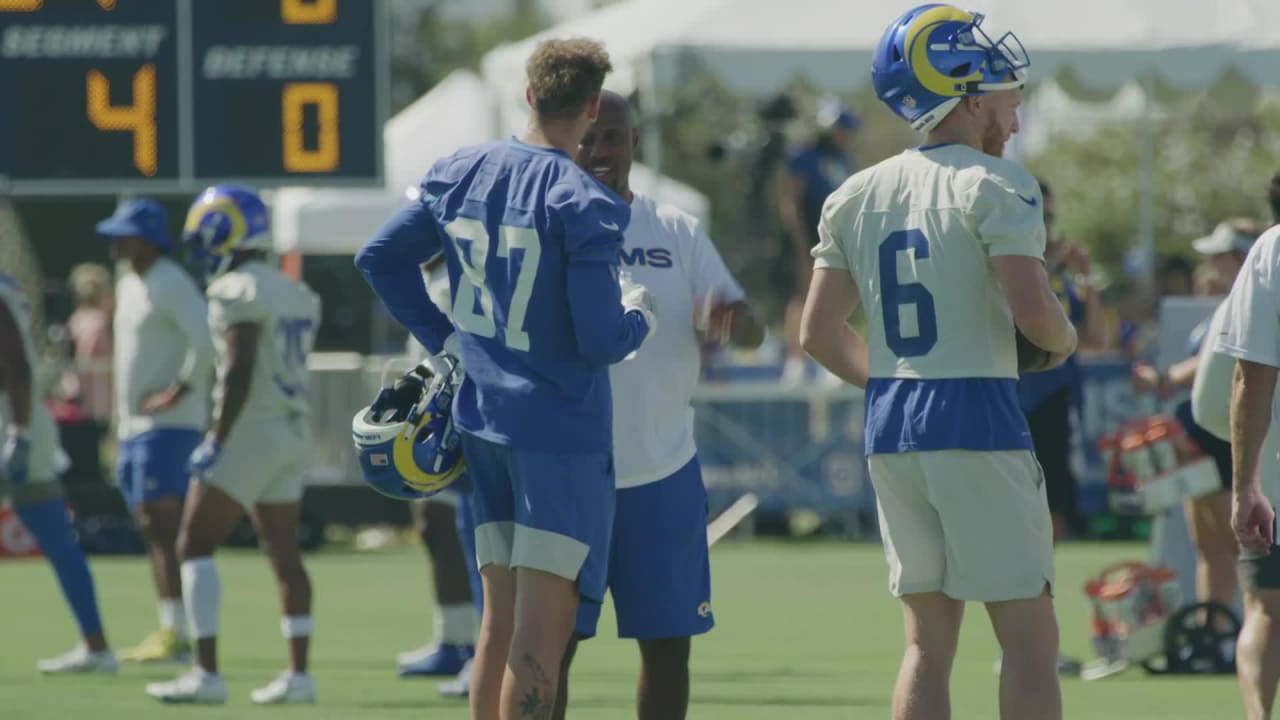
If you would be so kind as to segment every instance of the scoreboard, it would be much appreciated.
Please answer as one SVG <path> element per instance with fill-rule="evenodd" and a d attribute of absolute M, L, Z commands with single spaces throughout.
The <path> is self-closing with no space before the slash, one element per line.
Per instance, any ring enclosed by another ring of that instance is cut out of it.
<path fill-rule="evenodd" d="M 240 182 L 261 187 L 285 185 L 380 185 L 382 178 L 382 127 L 386 116 L 388 64 L 380 0 L 0 0 L 0 194 L 39 195 L 192 192 L 215 182 Z"/>

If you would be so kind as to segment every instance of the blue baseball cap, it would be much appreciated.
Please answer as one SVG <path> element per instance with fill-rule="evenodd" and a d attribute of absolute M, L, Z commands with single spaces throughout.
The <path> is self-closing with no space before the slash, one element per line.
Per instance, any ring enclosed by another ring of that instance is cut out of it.
<path fill-rule="evenodd" d="M 168 216 L 164 208 L 155 200 L 148 198 L 139 198 L 126 201 L 118 207 L 112 216 L 99 222 L 95 228 L 97 233 L 107 238 L 140 237 L 168 252 L 173 248 L 168 232 Z"/>

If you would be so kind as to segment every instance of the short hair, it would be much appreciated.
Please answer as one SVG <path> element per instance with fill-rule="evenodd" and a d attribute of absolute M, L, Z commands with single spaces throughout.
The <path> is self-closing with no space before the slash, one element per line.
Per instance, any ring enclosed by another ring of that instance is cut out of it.
<path fill-rule="evenodd" d="M 597 41 L 585 38 L 545 40 L 539 43 L 527 63 L 526 72 L 536 114 L 545 119 L 562 120 L 574 118 L 586 102 L 600 93 L 606 76 L 612 69 L 611 61 L 603 45 Z"/>
<path fill-rule="evenodd" d="M 111 272 L 103 265 L 92 263 L 82 263 L 73 267 L 69 277 L 69 286 L 78 305 L 97 304 L 112 288 L 112 279 Z"/>
<path fill-rule="evenodd" d="M 1271 209 L 1274 222 L 1280 223 L 1280 172 L 1278 172 L 1271 178 L 1267 198 Z"/>

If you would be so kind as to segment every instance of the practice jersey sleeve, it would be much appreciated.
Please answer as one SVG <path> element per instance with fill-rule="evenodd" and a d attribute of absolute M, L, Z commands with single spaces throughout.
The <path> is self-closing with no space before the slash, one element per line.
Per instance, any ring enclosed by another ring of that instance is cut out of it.
<path fill-rule="evenodd" d="M 1237 276 L 1227 302 L 1228 306 L 1224 330 L 1212 339 L 1218 352 L 1240 359 L 1280 368 L 1280 289 L 1277 285 L 1277 242 L 1280 238 L 1280 226 L 1266 233 L 1256 242 Z"/>
<path fill-rule="evenodd" d="M 440 353 L 444 341 L 453 331 L 453 324 L 430 299 L 419 267 L 443 250 L 442 239 L 438 222 L 429 203 L 430 195 L 425 195 L 401 209 L 385 223 L 356 255 L 355 264 L 392 316 L 432 353 Z"/>
<path fill-rule="evenodd" d="M 695 298 L 706 298 L 714 293 L 719 300 L 726 302 L 737 302 L 744 299 L 745 293 L 728 269 L 721 255 L 710 238 L 695 221 L 692 221 L 691 264 L 693 293 Z"/>
<path fill-rule="evenodd" d="M 995 173 L 988 173 L 980 178 L 974 195 L 972 212 L 977 221 L 976 233 L 991 257 L 1013 255 L 1029 256 L 1043 259 L 1046 243 L 1046 230 L 1044 224 L 1042 206 L 1043 202 L 1037 182 L 1024 172 L 1012 179 Z"/>
<path fill-rule="evenodd" d="M 843 202 L 834 195 L 828 199 L 824 205 L 818 227 L 818 243 L 811 251 L 815 269 L 829 268 L 849 270 L 849 266 L 844 249 L 841 245 L 837 228 L 844 207 Z"/>
<path fill-rule="evenodd" d="M 243 273 L 231 273 L 220 277 L 210 284 L 208 291 L 208 318 L 210 326 L 224 331 L 234 325 L 245 323 L 261 324 L 269 317 L 270 312 L 259 296 L 258 288 L 250 275 Z"/>
<path fill-rule="evenodd" d="M 187 352 L 177 378 L 179 382 L 189 385 L 202 381 L 212 373 L 215 351 L 208 319 L 208 308 L 192 281 L 174 267 L 174 275 L 159 286 L 160 294 L 157 303 L 163 311 L 168 312 L 186 341 Z"/>
<path fill-rule="evenodd" d="M 553 227 L 563 234 L 565 246 L 567 295 L 575 337 L 580 355 L 590 364 L 603 365 L 619 362 L 640 346 L 649 331 L 648 324 L 640 313 L 623 311 L 617 273 L 624 232 L 630 221 L 630 207 L 618 198 L 606 195 L 602 190 L 567 181 L 553 187 L 548 194 L 548 209 L 556 221 Z"/>

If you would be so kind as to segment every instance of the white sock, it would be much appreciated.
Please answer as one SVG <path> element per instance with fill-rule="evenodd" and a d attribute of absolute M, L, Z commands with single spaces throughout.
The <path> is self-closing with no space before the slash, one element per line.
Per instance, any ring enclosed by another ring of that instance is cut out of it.
<path fill-rule="evenodd" d="M 456 605 L 437 606 L 435 616 L 435 642 L 447 645 L 462 645 L 469 646 L 475 644 L 476 630 L 476 620 L 474 606 L 468 603 Z"/>
<path fill-rule="evenodd" d="M 175 632 L 180 639 L 186 639 L 187 635 L 186 617 L 182 599 L 162 598 L 158 601 L 159 617 L 161 627 Z"/>
<path fill-rule="evenodd" d="M 288 639 L 298 637 L 309 637 L 313 631 L 313 621 L 311 615 L 299 615 L 297 616 L 285 616 L 281 618 L 281 631 L 284 638 Z"/>
<path fill-rule="evenodd" d="M 183 601 L 192 637 L 197 639 L 215 637 L 218 633 L 220 594 L 220 583 L 217 569 L 211 556 L 184 561 L 181 567 L 183 590 Z"/>

